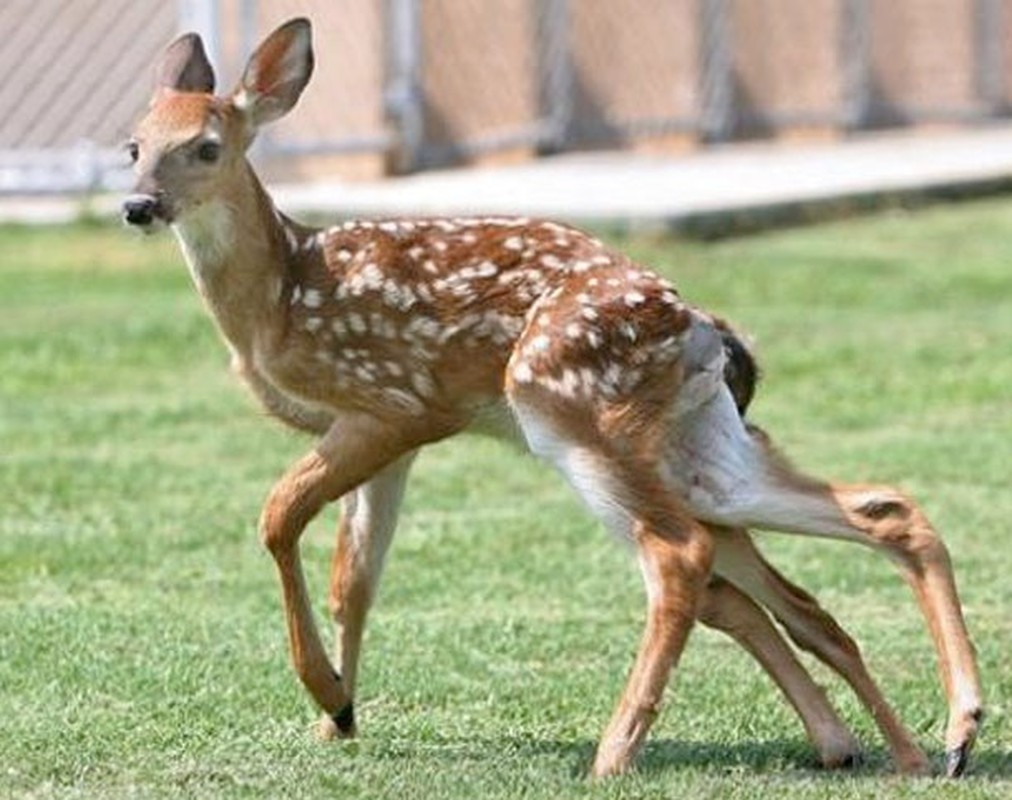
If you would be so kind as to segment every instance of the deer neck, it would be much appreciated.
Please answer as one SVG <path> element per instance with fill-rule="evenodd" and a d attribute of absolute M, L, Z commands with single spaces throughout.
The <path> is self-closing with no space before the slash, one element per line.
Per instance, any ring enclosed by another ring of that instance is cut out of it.
<path fill-rule="evenodd" d="M 243 168 L 219 194 L 190 210 L 175 221 L 172 225 L 197 288 L 225 338 L 240 355 L 249 355 L 259 337 L 270 334 L 272 329 L 283 324 L 282 296 L 286 285 L 297 226 L 279 214 L 248 163 L 244 163 Z"/>

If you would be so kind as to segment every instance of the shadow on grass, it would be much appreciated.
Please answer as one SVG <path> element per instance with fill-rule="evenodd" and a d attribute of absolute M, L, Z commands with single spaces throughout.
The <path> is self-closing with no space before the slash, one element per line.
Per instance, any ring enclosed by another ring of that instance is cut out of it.
<path fill-rule="evenodd" d="M 798 739 L 782 739 L 753 743 L 731 744 L 690 742 L 663 740 L 647 744 L 637 762 L 637 768 L 648 774 L 677 768 L 695 768 L 720 771 L 767 773 L 784 772 L 784 777 L 789 777 L 792 771 L 802 770 L 805 779 L 820 775 L 866 777 L 894 774 L 893 763 L 888 752 L 882 748 L 865 748 L 858 763 L 854 767 L 832 770 L 823 768 L 814 750 L 806 741 Z M 966 779 L 1003 780 L 1012 778 L 1012 754 L 989 748 L 980 748 L 972 753 Z M 928 756 L 934 768 L 934 777 L 943 778 L 945 758 L 942 749 L 928 749 Z M 585 762 L 589 769 L 590 758 Z"/>
<path fill-rule="evenodd" d="M 769 775 L 776 774 L 784 778 L 849 777 L 876 777 L 894 774 L 890 755 L 882 748 L 865 748 L 859 763 L 855 767 L 838 770 L 827 770 L 822 767 L 815 752 L 805 740 L 785 738 L 758 742 L 736 743 L 697 742 L 662 739 L 648 742 L 635 762 L 635 770 L 641 774 L 650 775 L 681 769 L 722 773 Z M 380 757 L 396 759 L 420 757 L 473 762 L 487 761 L 490 753 L 509 759 L 549 758 L 569 764 L 571 777 L 581 779 L 589 774 L 597 743 L 590 740 L 561 740 L 506 737 L 493 739 L 473 738 L 464 739 L 432 737 L 414 744 L 402 741 L 383 747 Z M 1012 754 L 995 749 L 982 748 L 974 752 L 966 778 L 970 780 L 1004 780 L 1012 778 Z M 935 777 L 941 777 L 945 754 L 938 748 L 929 752 L 929 757 L 936 770 Z"/>

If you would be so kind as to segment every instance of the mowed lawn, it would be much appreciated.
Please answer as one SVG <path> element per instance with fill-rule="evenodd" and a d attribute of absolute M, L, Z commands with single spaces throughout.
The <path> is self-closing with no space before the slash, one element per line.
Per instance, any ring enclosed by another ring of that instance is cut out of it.
<path fill-rule="evenodd" d="M 755 337 L 765 374 L 752 414 L 802 466 L 844 479 L 896 481 L 920 498 L 951 547 L 968 619 L 979 653 L 989 712 L 968 777 L 960 782 L 898 779 L 869 717 L 837 678 L 807 659 L 867 748 L 863 765 L 847 773 L 820 772 L 799 723 L 766 676 L 728 639 L 700 627 L 694 632 L 650 740 L 632 775 L 594 785 L 585 778 L 596 742 L 622 686 L 640 636 L 644 606 L 641 582 L 630 549 L 603 533 L 551 471 L 502 444 L 466 437 L 428 449 L 418 461 L 366 643 L 357 708 L 362 738 L 353 743 L 320 743 L 310 734 L 316 714 L 289 666 L 274 564 L 258 543 L 254 524 L 270 483 L 310 442 L 264 418 L 227 370 L 227 356 L 189 281 L 171 236 L 144 240 L 114 226 L 0 229 L 0 797 L 168 797 L 371 798 L 1010 797 L 1012 789 L 1012 200 L 999 199 L 866 218 L 709 244 L 641 238 L 611 240 L 671 278 L 686 297 L 731 319 Z M 940 766 L 946 709 L 928 636 L 908 589 L 884 557 L 851 545 L 766 534 L 762 545 L 776 564 L 818 596 L 857 638 L 885 691 Z M 321 623 L 336 514 L 332 509 L 304 536 L 304 561 Z"/>

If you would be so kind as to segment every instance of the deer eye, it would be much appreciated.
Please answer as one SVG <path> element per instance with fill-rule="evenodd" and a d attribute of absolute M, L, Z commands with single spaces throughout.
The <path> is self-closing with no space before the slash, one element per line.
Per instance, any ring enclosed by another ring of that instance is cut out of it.
<path fill-rule="evenodd" d="M 206 141 L 199 144 L 196 153 L 198 159 L 206 163 L 213 163 L 217 161 L 219 157 L 221 149 L 221 145 L 217 142 L 211 141 Z"/>
<path fill-rule="evenodd" d="M 126 145 L 126 151 L 132 163 L 136 163 L 139 157 L 139 144 L 135 141 L 131 140 Z"/>

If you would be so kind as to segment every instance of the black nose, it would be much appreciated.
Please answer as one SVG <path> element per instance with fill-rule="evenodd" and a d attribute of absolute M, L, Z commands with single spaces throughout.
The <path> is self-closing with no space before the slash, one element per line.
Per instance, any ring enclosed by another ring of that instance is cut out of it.
<path fill-rule="evenodd" d="M 129 224 L 143 226 L 150 225 L 154 220 L 155 212 L 158 202 L 157 198 L 149 195 L 135 194 L 126 198 L 123 204 L 123 212 L 124 220 Z"/>

